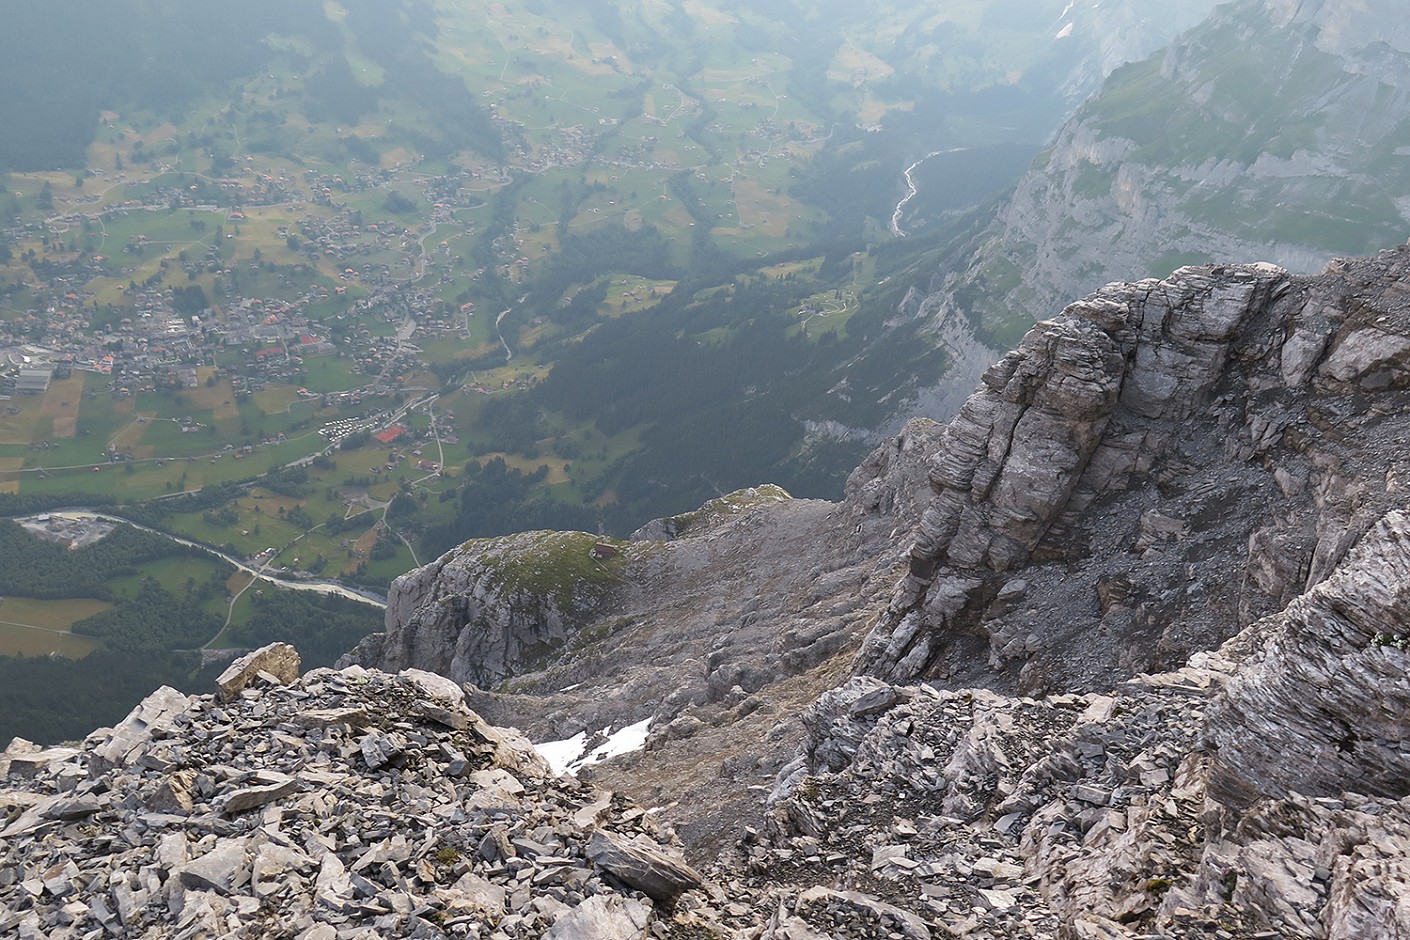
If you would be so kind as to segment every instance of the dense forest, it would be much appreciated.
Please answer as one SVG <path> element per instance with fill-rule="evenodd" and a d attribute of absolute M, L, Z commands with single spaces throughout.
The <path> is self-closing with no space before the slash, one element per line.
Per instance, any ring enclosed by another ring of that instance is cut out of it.
<path fill-rule="evenodd" d="M 535 471 L 513 469 L 500 460 L 467 463 L 460 487 L 401 520 L 420 533 L 429 551 L 438 553 L 466 539 L 540 528 L 574 529 L 624 535 L 652 518 L 688 511 L 714 496 L 764 481 L 776 483 L 800 497 L 840 498 L 842 482 L 870 447 L 865 437 L 809 438 L 806 422 L 841 416 L 855 427 L 872 427 L 890 411 L 886 398 L 905 374 L 911 388 L 934 380 L 945 368 L 945 352 L 914 334 L 917 324 L 896 321 L 906 282 L 873 290 L 841 328 L 824 316 L 801 328 L 797 309 L 822 293 L 838 299 L 853 277 L 854 246 L 842 241 L 827 248 L 816 271 L 804 277 L 727 274 L 722 284 L 688 275 L 650 309 L 626 317 L 599 320 L 585 333 L 576 332 L 603 297 L 601 280 L 572 291 L 550 316 L 569 330 L 548 352 L 553 365 L 544 380 L 528 390 L 483 401 L 475 419 L 478 430 L 504 452 L 532 459 L 552 455 L 575 463 L 593 446 L 555 440 L 558 427 L 584 427 L 604 439 L 635 431 L 639 444 L 591 475 L 573 474 L 576 493 L 546 485 L 547 466 Z M 870 250 L 878 280 L 906 269 L 935 245 L 916 239 Z M 583 266 L 565 262 L 535 287 L 561 290 Z M 631 237 L 608 229 L 606 241 L 615 251 L 633 245 Z"/>
<path fill-rule="evenodd" d="M 136 572 L 136 566 L 145 562 L 174 555 L 204 553 L 177 545 L 166 538 L 123 525 L 96 544 L 75 550 L 35 537 L 11 520 L 0 518 L 0 595 L 6 594 L 48 599 L 80 597 L 111 599 L 113 595 L 108 583 L 111 578 Z"/>
<path fill-rule="evenodd" d="M 474 461 L 467 465 L 464 482 L 458 490 L 446 492 L 450 506 L 434 503 L 428 506 L 425 514 L 438 520 L 424 529 L 423 538 L 429 551 L 439 554 L 468 539 L 495 536 L 536 529 L 558 529 L 597 532 L 600 528 L 617 533 L 630 526 L 631 518 L 618 506 L 601 507 L 555 500 L 543 494 L 541 485 L 547 474 L 547 467 L 528 473 L 507 466 L 502 458 L 495 457 L 482 467 Z"/>
<path fill-rule="evenodd" d="M 247 622 L 232 628 L 228 636 L 229 641 L 243 647 L 255 648 L 279 640 L 292 643 L 299 651 L 304 669 L 331 665 L 364 637 L 383 628 L 383 614 L 379 609 L 346 598 L 292 590 L 263 589 L 255 591 L 254 610 Z"/>
<path fill-rule="evenodd" d="M 162 536 L 121 525 L 94 545 L 74 550 L 35 537 L 11 520 L 0 518 L 0 594 L 49 599 L 88 597 L 112 601 L 113 607 L 74 623 L 70 632 L 100 638 L 101 646 L 85 658 L 0 656 L 0 744 L 17 734 L 46 743 L 80 736 L 98 725 L 116 723 L 151 689 L 165 683 L 189 692 L 209 692 L 220 666 L 201 669 L 199 655 L 187 651 L 207 643 L 219 634 L 225 617 L 211 612 L 211 601 L 224 597 L 227 570 L 219 567 L 204 579 L 191 578 L 173 591 L 149 576 L 138 581 L 135 593 L 111 588 L 112 579 L 139 574 L 146 563 L 187 555 L 210 556 L 179 545 Z M 306 669 L 329 664 L 364 636 L 381 628 L 382 614 L 377 608 L 338 597 L 270 588 L 255 590 L 249 620 L 232 628 L 225 641 L 247 648 L 282 638 L 298 647 Z"/>
<path fill-rule="evenodd" d="M 115 725 L 140 701 L 158 687 L 166 684 L 189 692 L 210 690 L 221 668 L 218 664 L 202 670 L 198 654 L 148 654 L 100 649 L 80 660 L 71 660 L 60 657 L 0 657 L 0 742 L 7 742 L 16 735 L 45 744 L 81 739 L 97 727 Z"/>
<path fill-rule="evenodd" d="M 134 597 L 120 597 L 114 607 L 74 623 L 70 632 L 101 638 L 108 649 L 132 652 L 157 652 L 198 647 L 215 638 L 222 626 L 223 618 L 201 608 L 201 603 L 224 592 L 223 579 L 217 577 L 197 584 L 190 584 L 180 597 L 167 589 L 154 579 L 143 579 Z"/>
<path fill-rule="evenodd" d="M 621 505 L 612 518 L 599 511 L 597 518 L 618 534 L 653 517 L 685 511 L 714 496 L 763 481 L 775 482 L 799 496 L 839 498 L 842 479 L 868 449 L 863 441 L 805 443 L 805 420 L 843 413 L 858 426 L 871 426 L 887 412 L 881 389 L 894 388 L 898 371 L 922 381 L 944 370 L 944 354 L 931 343 L 916 342 L 909 329 L 886 326 L 901 298 L 897 292 L 882 291 L 848 322 L 843 334 L 817 319 L 813 336 L 799 330 L 792 310 L 818 289 L 817 281 L 740 276 L 723 288 L 701 290 L 696 282 L 683 280 L 671 294 L 642 315 L 603 322 L 585 337 L 555 351 L 554 366 L 544 381 L 526 393 L 488 403 L 480 413 L 480 424 L 507 448 L 533 457 L 535 442 L 547 435 L 545 413 L 556 413 L 575 423 L 588 423 L 608 438 L 631 428 L 642 428 L 641 447 L 606 469 L 596 481 L 579 482 L 589 501 L 611 488 Z M 846 246 L 824 258 L 823 276 L 844 284 L 851 273 Z M 912 256 L 899 253 L 881 261 L 900 266 Z"/>

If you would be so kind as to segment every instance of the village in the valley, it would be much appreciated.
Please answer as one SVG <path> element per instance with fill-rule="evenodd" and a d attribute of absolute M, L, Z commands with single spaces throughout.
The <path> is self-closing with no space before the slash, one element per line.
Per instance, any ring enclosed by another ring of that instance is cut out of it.
<path fill-rule="evenodd" d="M 544 414 L 519 422 L 513 395 L 545 383 L 560 351 L 610 320 L 651 310 L 703 259 L 736 259 L 744 276 L 770 280 L 811 276 L 822 260 L 803 252 L 827 214 L 793 191 L 798 163 L 824 151 L 842 131 L 813 104 L 787 92 L 788 57 L 711 45 L 718 67 L 643 78 L 619 46 L 604 41 L 584 57 L 556 45 L 556 25 L 491 28 L 463 83 L 485 123 L 480 137 L 438 147 L 443 127 L 395 107 L 391 85 L 367 100 L 357 120 L 333 120 L 279 51 L 268 67 L 188 110 L 101 111 L 82 165 L 0 175 L 0 491 L 21 513 L 140 505 L 161 516 L 160 528 L 270 571 L 341 578 L 381 590 L 393 576 L 425 561 L 424 529 L 443 521 L 468 476 L 486 468 L 563 505 L 612 506 L 612 473 L 642 447 L 642 425 L 600 430 L 592 422 Z M 865 111 L 848 133 L 869 135 L 890 107 L 869 90 L 887 71 L 850 45 L 830 70 L 839 93 Z M 859 309 L 852 289 L 832 282 L 785 311 L 798 338 L 813 343 Z M 375 67 L 353 57 L 356 82 L 374 81 Z"/>
<path fill-rule="evenodd" d="M 158 137 L 172 127 L 138 132 L 113 114 L 84 174 L 11 177 L 11 206 L 35 205 L 0 230 L 10 251 L 0 325 L 0 493 L 158 499 L 300 470 L 325 484 L 326 519 L 367 517 L 366 532 L 302 553 L 269 546 L 257 515 L 279 495 L 257 488 L 217 512 L 194 517 L 183 533 L 242 557 L 295 572 L 326 568 L 333 551 L 343 556 L 342 573 L 402 569 L 416 562 L 415 531 L 393 530 L 386 514 L 397 493 L 444 492 L 467 460 L 501 459 L 554 485 L 569 482 L 569 456 L 582 457 L 592 431 L 564 446 L 544 445 L 539 459 L 498 452 L 492 441 L 470 439 L 480 400 L 535 385 L 551 365 L 532 356 L 532 345 L 554 335 L 552 313 L 572 296 L 534 296 L 534 279 L 566 241 L 608 225 L 627 231 L 689 231 L 707 210 L 716 224 L 763 240 L 784 235 L 763 204 L 752 206 L 735 195 L 758 190 L 745 177 L 768 171 L 769 155 L 814 144 L 816 128 L 780 128 L 757 117 L 731 166 L 706 167 L 688 138 L 667 148 L 661 137 L 697 110 L 684 97 L 669 112 L 640 118 L 658 132 L 602 152 L 601 137 L 620 133 L 619 120 L 604 117 L 546 128 L 498 162 L 473 158 L 432 165 L 403 150 L 374 163 L 346 159 L 338 168 L 310 169 L 270 154 L 211 161 L 196 138 Z M 604 317 L 646 308 L 670 291 L 675 281 L 593 271 L 607 276 Z M 319 534 L 286 523 L 301 520 L 305 501 L 280 507 L 285 547 Z M 681 177 L 724 198 L 712 207 L 677 198 Z M 621 454 L 615 442 L 601 440 L 593 459 L 604 465 Z M 495 116 L 512 141 L 515 123 Z"/>

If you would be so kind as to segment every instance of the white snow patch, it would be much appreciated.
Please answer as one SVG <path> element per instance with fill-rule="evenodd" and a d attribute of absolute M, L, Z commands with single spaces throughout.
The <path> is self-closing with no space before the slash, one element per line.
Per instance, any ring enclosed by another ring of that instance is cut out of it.
<path fill-rule="evenodd" d="M 1067 38 L 1073 33 L 1074 25 L 1075 24 L 1069 23 L 1058 32 L 1055 37 L 1056 40 Z"/>
<path fill-rule="evenodd" d="M 588 735 L 582 731 L 568 739 L 535 744 L 534 748 L 549 764 L 555 774 L 574 773 L 583 767 L 644 748 L 652 720 L 648 718 L 613 732 L 611 726 L 604 728 L 593 737 L 604 736 L 606 740 L 584 756 Z"/>
<path fill-rule="evenodd" d="M 580 732 L 569 739 L 534 744 L 535 751 L 548 762 L 555 775 L 561 775 L 568 772 L 570 766 L 582 756 L 587 737 L 586 732 Z"/>
<path fill-rule="evenodd" d="M 644 748 L 652 719 L 648 718 L 623 728 L 614 734 L 610 734 L 607 741 L 597 748 L 584 759 L 584 764 L 598 763 L 604 760 Z M 604 733 L 608 733 L 605 728 Z"/>
<path fill-rule="evenodd" d="M 1075 4 L 1075 0 L 1069 0 L 1069 1 L 1063 11 L 1060 15 L 1059 19 L 1065 18 L 1072 10 Z"/>

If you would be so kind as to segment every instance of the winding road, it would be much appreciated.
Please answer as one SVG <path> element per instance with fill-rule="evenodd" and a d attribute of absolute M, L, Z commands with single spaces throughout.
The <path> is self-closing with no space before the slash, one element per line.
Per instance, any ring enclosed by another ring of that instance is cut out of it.
<path fill-rule="evenodd" d="M 339 596 L 380 609 L 386 609 L 386 601 L 378 595 L 348 587 L 337 581 L 322 579 L 286 579 L 268 573 L 263 565 L 257 568 L 215 547 L 153 528 L 116 515 L 80 507 L 51 511 L 48 515 L 67 519 L 94 518 L 125 525 L 169 539 L 178 544 L 199 550 L 216 557 L 257 579 L 261 579 L 286 588 Z"/>

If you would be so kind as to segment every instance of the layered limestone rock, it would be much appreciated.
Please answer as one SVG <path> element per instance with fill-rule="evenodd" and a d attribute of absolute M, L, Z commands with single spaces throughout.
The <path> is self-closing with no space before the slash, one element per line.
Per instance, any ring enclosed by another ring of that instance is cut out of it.
<path fill-rule="evenodd" d="M 1018 347 L 986 372 L 981 386 L 947 428 L 932 458 L 930 476 L 937 497 L 924 512 L 910 556 L 910 573 L 888 613 L 894 624 L 875 630 L 859 660 L 859 669 L 905 679 L 923 674 L 932 663 L 934 634 L 978 614 L 998 593 L 1004 575 L 1026 565 L 1041 541 L 1063 539 L 1084 510 L 1139 470 L 1149 470 L 1179 425 L 1204 404 L 1229 355 L 1229 341 L 1243 320 L 1289 288 L 1286 272 L 1270 266 L 1223 272 L 1182 272 L 1173 279 L 1110 289 L 1068 308 L 1060 318 L 1038 324 Z"/>
<path fill-rule="evenodd" d="M 503 538 L 469 541 L 429 564 L 396 579 L 389 590 L 386 620 L 389 632 L 368 637 L 350 658 L 387 669 L 417 668 L 490 687 L 507 678 L 540 667 L 606 608 L 627 561 L 617 546 L 584 533 L 529 532 Z"/>
<path fill-rule="evenodd" d="M 1410 383 L 1410 308 L 1399 285 L 1407 271 L 1407 251 L 1401 248 L 1375 259 L 1338 264 L 1318 278 L 1295 277 L 1271 265 L 1183 269 L 1168 279 L 1109 286 L 1031 330 L 1019 347 L 994 366 L 936 444 L 928 468 L 932 495 L 922 512 L 908 556 L 909 571 L 858 658 L 858 671 L 892 679 L 973 677 L 976 641 L 987 647 L 989 668 L 1012 674 L 1022 689 L 1059 688 L 1102 681 L 1099 676 L 1170 667 L 1194 649 L 1217 645 L 1241 626 L 1280 607 L 1322 578 L 1375 517 L 1395 502 L 1405 456 L 1391 443 L 1410 427 L 1403 389 Z"/>
<path fill-rule="evenodd" d="M 890 897 L 928 926 L 963 936 L 1082 938 L 1173 937 L 1395 938 L 1410 930 L 1410 778 L 1404 732 L 1410 717 L 1410 659 L 1406 607 L 1410 591 L 1410 513 L 1397 509 L 1378 521 L 1328 578 L 1280 614 L 1258 622 L 1213 654 L 1198 654 L 1181 670 L 1131 681 L 1110 694 L 1056 695 L 1035 701 L 979 691 L 940 692 L 858 678 L 821 698 L 806 714 L 807 745 L 779 782 L 768 839 L 740 845 L 740 858 L 761 890 L 774 890 L 786 910 L 801 884 L 891 884 Z M 815 919 L 794 916 L 797 929 L 826 929 Z M 773 866 L 781 856 L 789 866 L 784 889 Z"/>
<path fill-rule="evenodd" d="M 1382 518 L 1337 572 L 1291 603 L 1283 614 L 1230 644 L 1249 660 L 1227 686 L 1211 718 L 1206 742 L 1214 756 L 1214 785 L 1221 802 L 1239 809 L 1296 792 L 1312 797 L 1339 796 L 1346 788 L 1396 801 L 1410 795 L 1410 684 L 1407 680 L 1410 643 L 1410 513 L 1399 511 Z"/>

